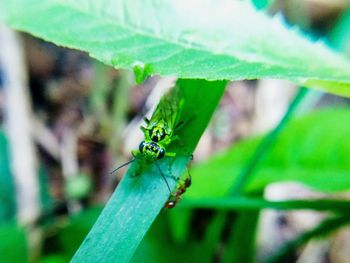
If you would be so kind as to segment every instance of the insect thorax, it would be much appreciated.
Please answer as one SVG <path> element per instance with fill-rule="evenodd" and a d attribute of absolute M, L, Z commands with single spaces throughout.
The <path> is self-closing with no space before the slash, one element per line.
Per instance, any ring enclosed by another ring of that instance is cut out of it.
<path fill-rule="evenodd" d="M 170 130 L 167 126 L 163 121 L 159 122 L 158 121 L 157 125 L 156 125 L 149 129 L 149 135 L 152 141 L 157 142 L 159 142 L 163 140 L 168 136 L 170 135 Z"/>

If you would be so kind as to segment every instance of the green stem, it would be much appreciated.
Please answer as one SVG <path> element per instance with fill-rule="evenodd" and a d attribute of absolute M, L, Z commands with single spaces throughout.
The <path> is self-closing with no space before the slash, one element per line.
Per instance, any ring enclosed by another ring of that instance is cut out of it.
<path fill-rule="evenodd" d="M 242 194 L 247 183 L 254 171 L 257 166 L 262 159 L 262 158 L 270 148 L 273 144 L 280 133 L 290 119 L 305 95 L 309 91 L 305 88 L 300 88 L 290 105 L 287 111 L 277 126 L 267 135 L 263 139 L 259 145 L 251 158 L 248 163 L 239 175 L 236 182 L 231 189 L 229 193 L 233 196 L 238 196 Z"/>
<path fill-rule="evenodd" d="M 128 92 L 131 84 L 129 80 L 130 78 L 130 71 L 120 70 L 120 76 L 117 84 L 115 85 L 113 95 L 113 105 L 110 118 L 111 120 L 111 133 L 109 137 L 110 138 L 109 142 L 109 146 L 112 150 L 115 156 L 117 155 L 120 149 L 121 135 L 123 129 L 125 125 L 126 120 L 126 116 L 128 105 L 128 100 L 125 98 L 128 98 Z"/>
<path fill-rule="evenodd" d="M 309 209 L 320 211 L 333 211 L 344 214 L 350 214 L 350 201 L 346 200 L 319 199 L 309 200 L 298 200 L 276 201 L 269 201 L 264 199 L 258 198 L 254 198 L 238 197 L 236 198 L 216 198 L 185 200 L 181 203 L 181 206 L 194 209 L 218 209 L 246 211 L 257 210 L 268 208 L 279 210 L 286 210 Z"/>
<path fill-rule="evenodd" d="M 103 126 L 108 118 L 107 115 L 108 110 L 107 109 L 106 102 L 111 85 L 107 73 L 108 67 L 101 63 L 96 61 L 94 64 L 95 76 L 88 98 L 91 109 L 97 117 Z"/>

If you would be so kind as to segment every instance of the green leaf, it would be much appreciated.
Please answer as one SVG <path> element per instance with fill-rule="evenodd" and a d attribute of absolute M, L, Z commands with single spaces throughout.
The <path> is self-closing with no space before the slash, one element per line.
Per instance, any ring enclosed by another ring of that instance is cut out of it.
<path fill-rule="evenodd" d="M 312 113 L 308 116 L 290 122 L 281 133 L 272 148 L 261 162 L 247 184 L 247 191 L 261 192 L 265 186 L 272 182 L 293 181 L 302 183 L 314 189 L 322 191 L 333 192 L 348 190 L 350 186 L 350 178 L 348 174 L 350 167 L 348 159 L 350 152 L 350 127 L 348 123 L 350 116 L 350 110 L 334 109 Z M 185 198 L 224 197 L 227 192 L 255 150 L 261 139 L 253 137 L 235 145 L 230 150 L 217 156 L 206 162 L 192 167 L 191 172 L 195 182 L 187 191 Z M 211 186 L 215 183 L 215 187 Z"/>
<path fill-rule="evenodd" d="M 251 0 L 251 1 L 257 9 L 260 9 L 267 8 L 272 5 L 275 1 L 276 0 Z"/>
<path fill-rule="evenodd" d="M 0 18 L 15 28 L 29 33 L 60 45 L 85 51 L 98 60 L 118 68 L 135 69 L 139 82 L 149 74 L 174 75 L 183 78 L 198 78 L 212 80 L 232 80 L 266 78 L 279 78 L 291 80 L 301 84 L 306 83 L 337 94 L 350 96 L 350 62 L 331 50 L 321 41 L 313 42 L 299 32 L 297 28 L 289 28 L 279 14 L 272 18 L 262 12 L 256 11 L 249 1 L 233 1 L 197 0 L 190 3 L 186 0 L 170 1 L 150 0 L 152 1 L 126 0 L 113 1 L 101 0 L 62 1 L 56 0 L 49 0 L 38 2 L 34 0 L 18 0 L 10 1 L 0 0 Z M 333 88 L 334 84 L 343 88 Z"/>
<path fill-rule="evenodd" d="M 260 211 L 249 211 L 236 214 L 235 218 L 233 222 L 233 228 L 231 232 L 230 239 L 227 245 L 222 262 L 226 263 L 230 262 L 237 263 L 245 262 L 246 263 L 253 263 L 255 255 L 255 246 L 256 230 Z"/>
<path fill-rule="evenodd" d="M 246 182 L 251 179 L 249 178 L 254 172 L 256 168 L 260 163 L 263 158 L 273 145 L 281 132 L 284 128 L 287 123 L 289 122 L 295 111 L 303 100 L 303 99 L 308 92 L 308 90 L 304 88 L 301 88 L 294 97 L 284 115 L 276 126 L 263 138 L 250 158 L 250 159 L 243 168 L 241 172 L 238 176 L 229 193 L 231 195 L 240 195 L 245 189 Z"/>
<path fill-rule="evenodd" d="M 222 238 L 222 229 L 225 223 L 226 219 L 226 213 L 217 213 L 213 214 L 213 218 L 208 217 L 208 212 L 207 215 L 197 221 L 198 222 L 204 222 L 202 228 L 206 227 L 205 226 L 205 221 L 211 221 L 206 228 L 205 235 L 202 241 L 198 244 L 199 248 L 199 252 L 202 256 L 203 260 L 199 260 L 196 262 L 212 262 L 216 261 L 216 257 L 221 255 L 220 247 Z M 210 214 L 210 209 L 209 212 Z"/>
<path fill-rule="evenodd" d="M 0 221 L 6 221 L 10 219 L 14 219 L 16 211 L 15 191 L 15 187 L 10 168 L 10 158 L 8 145 L 8 141 L 4 132 L 0 129 Z"/>
<path fill-rule="evenodd" d="M 41 258 L 39 263 L 66 263 L 67 261 L 68 260 L 64 257 L 58 254 L 59 255 L 52 255 L 46 256 L 42 258 Z"/>
<path fill-rule="evenodd" d="M 136 161 L 130 168 L 120 183 L 104 209 L 96 223 L 73 258 L 71 262 L 104 262 L 108 259 L 111 262 L 128 262 L 147 231 L 164 205 L 169 195 L 168 191 L 156 165 L 150 165 L 142 170 L 142 174 L 136 177 L 131 177 L 133 170 L 137 168 L 138 163 Z M 182 114 L 179 119 L 184 121 L 184 123 L 176 134 L 180 137 L 182 144 L 177 141 L 170 145 L 169 151 L 178 153 L 183 151 L 184 147 L 192 153 L 201 135 L 204 131 L 223 93 L 225 86 L 225 82 L 210 82 L 199 80 L 179 80 L 177 84 L 180 90 L 180 95 L 184 100 Z M 177 156 L 171 167 L 172 174 L 177 177 L 182 175 L 189 160 L 188 156 Z M 169 162 L 173 160 L 165 158 L 159 161 L 160 167 L 162 171 L 168 171 L 169 167 Z M 168 178 L 168 183 L 172 189 L 175 185 L 175 181 Z"/>
<path fill-rule="evenodd" d="M 202 225 L 199 226 L 199 231 L 203 231 L 202 237 L 198 237 L 198 232 L 196 235 L 193 230 L 189 232 L 187 238 L 184 240 L 174 240 L 169 233 L 174 225 L 168 225 L 167 218 L 163 216 L 158 217 L 136 251 L 132 261 L 134 263 L 142 262 L 143 263 L 161 263 L 165 262 L 172 263 L 180 263 L 195 262 L 208 263 L 212 262 L 213 256 L 217 247 L 220 243 L 221 233 L 221 227 L 225 220 L 225 215 L 220 213 L 212 219 L 208 219 L 208 216 L 201 218 Z M 185 222 L 179 221 L 179 226 Z M 205 230 L 205 225 L 208 224 L 206 231 Z M 182 211 L 185 209 L 178 209 Z M 171 211 L 171 214 L 175 211 Z"/>
<path fill-rule="evenodd" d="M 26 237 L 24 229 L 20 228 L 20 227 L 13 223 L 0 224 L 0 262 L 9 263 L 19 263 L 28 262 L 27 243 Z"/>
<path fill-rule="evenodd" d="M 349 35 L 350 27 L 350 5 L 349 5 L 342 15 L 338 20 L 331 32 L 330 34 L 330 38 L 332 42 L 333 45 L 338 49 L 344 51 L 349 57 L 350 55 L 350 33 Z"/>
<path fill-rule="evenodd" d="M 52 210 L 54 206 L 54 201 L 52 197 L 50 192 L 49 181 L 49 177 L 47 173 L 47 171 L 43 165 L 40 165 L 38 171 L 39 190 L 40 202 L 42 213 L 44 215 L 52 213 Z"/>
<path fill-rule="evenodd" d="M 166 218 L 163 215 L 158 217 L 136 251 L 133 257 L 131 262 L 136 263 L 161 263 L 165 262 L 172 263 L 185 263 L 190 261 L 193 254 L 193 244 L 185 242 L 180 243 L 178 242 L 174 242 L 169 235 L 169 229 Z M 177 256 L 181 253 L 181 258 Z"/>
<path fill-rule="evenodd" d="M 66 259 L 66 261 L 71 258 L 79 247 L 79 246 L 94 224 L 99 215 L 102 210 L 102 207 L 93 207 L 95 208 L 90 208 L 76 215 L 71 216 L 69 219 L 68 224 L 64 226 L 64 228 L 59 231 L 58 236 L 59 244 L 63 251 L 63 255 Z"/>
<path fill-rule="evenodd" d="M 171 211 L 167 212 L 168 218 L 169 230 L 171 234 L 172 239 L 176 242 L 185 242 L 188 237 L 190 232 L 191 232 L 190 223 L 192 217 L 192 213 L 193 212 L 188 209 L 181 209 L 181 207 L 177 207 L 177 209 L 172 209 Z"/>

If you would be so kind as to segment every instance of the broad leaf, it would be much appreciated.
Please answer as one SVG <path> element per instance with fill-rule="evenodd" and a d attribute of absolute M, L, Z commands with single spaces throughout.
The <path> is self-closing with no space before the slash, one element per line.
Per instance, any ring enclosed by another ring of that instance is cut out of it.
<path fill-rule="evenodd" d="M 102 62 L 120 68 L 135 69 L 139 82 L 150 74 L 173 75 L 183 78 L 199 78 L 211 80 L 225 79 L 230 80 L 268 78 L 283 78 L 302 84 L 319 87 L 333 93 L 350 96 L 350 63 L 327 47 L 321 41 L 313 42 L 303 35 L 295 28 L 289 28 L 279 15 L 271 18 L 261 12 L 256 11 L 248 1 L 183 0 L 161 1 L 121 0 L 117 1 L 97 0 L 48 0 L 39 2 L 34 0 L 18 0 L 10 1 L 0 0 L 0 18 L 15 28 L 29 33 L 60 45 L 85 51 Z"/>
<path fill-rule="evenodd" d="M 348 172 L 350 168 L 348 157 L 350 153 L 350 127 L 348 123 L 350 116 L 350 111 L 338 109 L 314 113 L 306 117 L 293 121 L 282 131 L 271 150 L 260 163 L 247 185 L 247 191 L 262 191 L 267 184 L 274 182 L 289 181 L 300 182 L 314 189 L 329 192 L 344 191 L 350 189 L 350 177 Z M 226 152 L 216 156 L 209 161 L 198 165 L 191 170 L 195 183 L 187 192 L 185 198 L 196 198 L 213 196 L 220 197 L 225 196 L 229 188 L 256 149 L 260 139 L 254 138 L 239 143 Z"/>

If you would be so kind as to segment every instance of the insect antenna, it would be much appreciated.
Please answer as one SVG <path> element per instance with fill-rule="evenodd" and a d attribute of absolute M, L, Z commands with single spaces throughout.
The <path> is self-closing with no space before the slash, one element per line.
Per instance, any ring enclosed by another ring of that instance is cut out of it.
<path fill-rule="evenodd" d="M 160 173 L 166 184 L 169 191 L 170 194 L 171 192 L 171 190 L 169 185 L 162 171 L 161 170 L 159 165 L 156 160 L 154 161 Z"/>
<path fill-rule="evenodd" d="M 112 174 L 114 173 L 123 167 L 128 165 L 137 159 L 135 159 L 135 158 L 121 165 L 109 173 Z"/>

